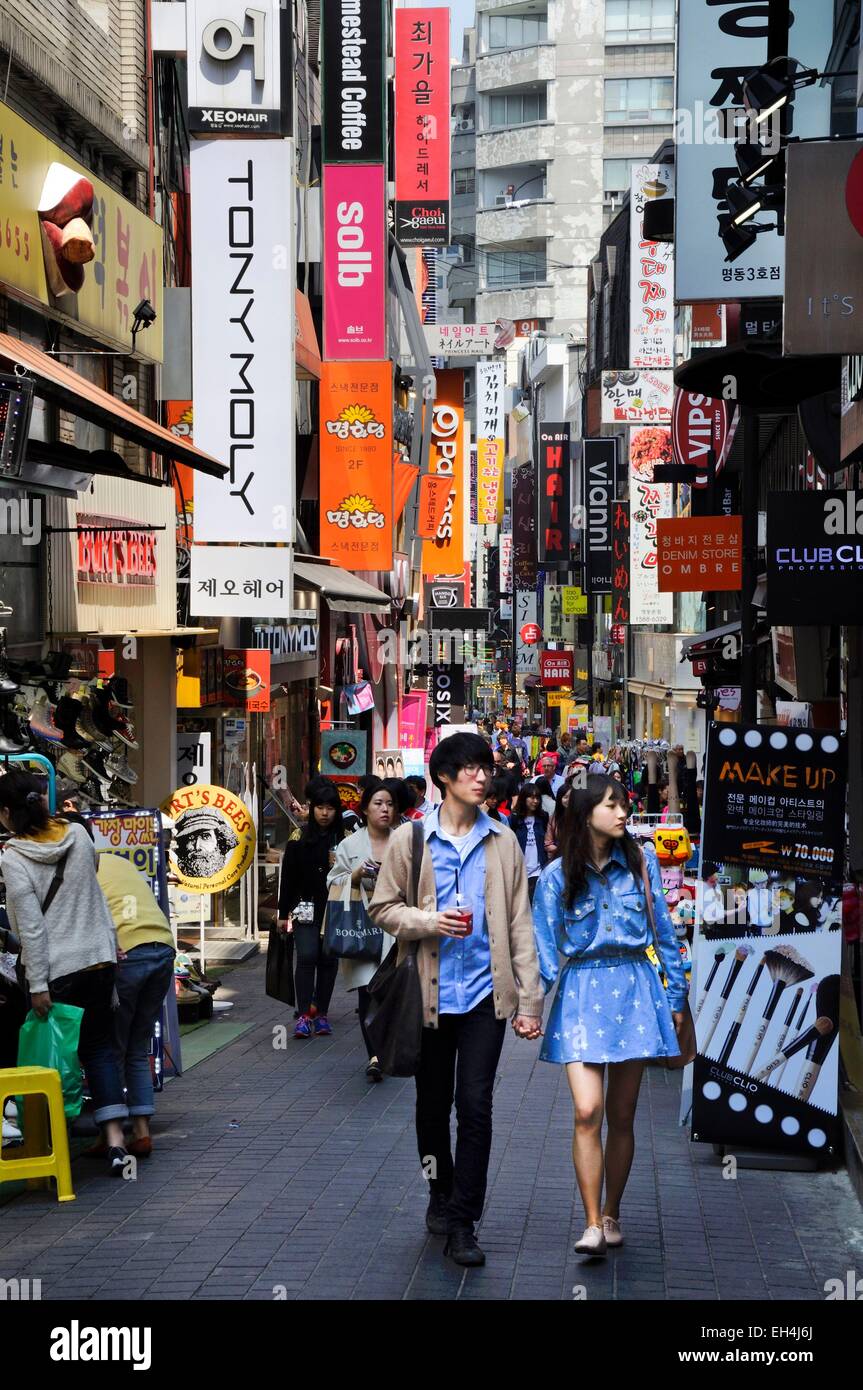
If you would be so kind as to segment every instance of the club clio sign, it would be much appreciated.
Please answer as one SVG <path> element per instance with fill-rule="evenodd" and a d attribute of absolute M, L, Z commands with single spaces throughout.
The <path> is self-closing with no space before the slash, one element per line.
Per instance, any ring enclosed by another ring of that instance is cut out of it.
<path fill-rule="evenodd" d="M 382 163 L 364 166 L 327 164 L 323 171 L 324 249 L 324 357 L 329 360 L 383 360 L 386 356 L 385 315 L 386 266 L 385 249 L 385 167 Z"/>
<path fill-rule="evenodd" d="M 396 9 L 395 16 L 395 198 L 396 237 L 403 246 L 449 246 L 450 138 L 450 28 L 448 7 Z"/>
<path fill-rule="evenodd" d="M 322 141 L 324 162 L 357 165 L 384 163 L 386 156 L 385 85 L 386 35 L 383 0 L 323 0 L 321 8 L 322 42 Z M 358 170 L 353 187 L 360 188 L 362 177 Z"/>
<path fill-rule="evenodd" d="M 188 97 L 188 125 L 191 135 L 237 134 L 279 137 L 291 134 L 292 48 L 291 11 L 276 0 L 258 0 L 252 5 L 239 0 L 185 0 Z"/>
<path fill-rule="evenodd" d="M 859 626 L 863 620 L 859 591 L 863 577 L 863 492 L 846 491 L 842 492 L 781 492 L 768 495 L 767 544 L 768 621 L 772 624 L 818 625 L 828 619 L 833 623 Z"/>

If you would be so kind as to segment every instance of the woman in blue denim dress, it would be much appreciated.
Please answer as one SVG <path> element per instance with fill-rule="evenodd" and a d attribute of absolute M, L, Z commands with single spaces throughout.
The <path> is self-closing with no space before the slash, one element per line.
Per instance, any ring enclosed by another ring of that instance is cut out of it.
<path fill-rule="evenodd" d="M 575 1111 L 573 1159 L 588 1226 L 575 1251 L 600 1256 L 623 1241 L 619 1219 L 619 1207 L 634 1155 L 634 1117 L 645 1061 L 651 1058 L 679 1055 L 676 1029 L 688 992 L 672 922 L 662 893 L 659 867 L 651 845 L 646 852 L 661 963 L 668 982 L 667 991 L 645 953 L 652 939 L 641 868 L 642 850 L 626 829 L 630 801 L 622 784 L 604 775 L 595 775 L 570 796 L 563 828 L 561 857 L 544 869 L 534 896 L 533 909 L 538 955 L 546 993 L 559 980 L 540 1055 L 542 1060 L 566 1065 Z M 604 1113 L 609 1125 L 604 1156 L 601 1129 Z M 605 1065 L 609 1084 L 604 1096 Z M 601 1207 L 604 1177 L 606 1202 Z"/>

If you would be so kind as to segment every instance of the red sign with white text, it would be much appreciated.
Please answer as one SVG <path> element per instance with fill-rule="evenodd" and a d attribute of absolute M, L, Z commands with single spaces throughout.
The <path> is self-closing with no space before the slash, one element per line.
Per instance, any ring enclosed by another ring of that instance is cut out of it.
<path fill-rule="evenodd" d="M 324 357 L 332 361 L 380 361 L 386 359 L 385 310 L 386 275 L 385 166 L 381 164 L 363 166 L 326 164 L 323 170 L 324 249 Z"/>
<path fill-rule="evenodd" d="M 659 593 L 689 592 L 739 591 L 742 587 L 742 518 L 738 516 L 665 519 L 657 520 L 657 569 Z"/>
<path fill-rule="evenodd" d="M 450 13 L 448 7 L 396 9 L 395 16 L 395 238 L 404 246 L 449 246 L 450 142 Z"/>
<path fill-rule="evenodd" d="M 534 645 L 539 641 L 542 634 L 539 626 L 534 623 L 525 623 L 520 630 L 519 635 L 523 643 L 530 645 Z"/>
<path fill-rule="evenodd" d="M 156 533 L 140 529 L 140 524 L 124 519 L 77 513 L 77 579 L 79 583 L 118 585 L 126 587 L 154 586 L 156 582 L 157 555 L 156 550 Z"/>
<path fill-rule="evenodd" d="M 710 450 L 714 451 L 717 473 L 723 467 L 729 443 L 729 412 L 725 402 L 697 394 L 689 393 L 676 389 L 672 417 L 672 442 L 674 462 L 680 465 L 695 466 L 702 470 L 694 480 L 693 486 L 702 488 L 708 486 L 708 457 Z"/>
<path fill-rule="evenodd" d="M 543 687 L 547 689 L 551 688 L 572 687 L 574 676 L 574 653 L 566 651 L 541 651 L 540 656 L 540 676 Z"/>

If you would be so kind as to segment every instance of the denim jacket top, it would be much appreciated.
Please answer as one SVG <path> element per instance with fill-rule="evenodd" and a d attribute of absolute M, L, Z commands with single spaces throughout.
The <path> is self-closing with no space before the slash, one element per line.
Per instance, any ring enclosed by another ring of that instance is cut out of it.
<path fill-rule="evenodd" d="M 562 860 L 556 859 L 543 871 L 537 885 L 533 905 L 536 941 L 542 979 L 547 994 L 559 977 L 559 954 L 587 965 L 645 950 L 653 941 L 642 879 L 631 874 L 621 845 L 616 843 L 602 875 L 589 865 L 586 889 L 577 897 L 572 907 L 566 906 Z M 672 1012 L 682 1009 L 688 993 L 679 947 L 661 885 L 660 871 L 654 850 L 649 846 L 645 854 L 652 891 L 660 960 L 668 982 L 667 999 Z"/>

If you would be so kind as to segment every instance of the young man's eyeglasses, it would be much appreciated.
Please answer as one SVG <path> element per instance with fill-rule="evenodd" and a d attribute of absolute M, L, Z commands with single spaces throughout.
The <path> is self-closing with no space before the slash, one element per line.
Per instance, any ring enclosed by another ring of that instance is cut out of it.
<path fill-rule="evenodd" d="M 481 777 L 484 779 L 491 775 L 491 770 L 484 764 L 469 764 L 462 767 L 462 771 L 469 779 L 477 779 Z"/>

